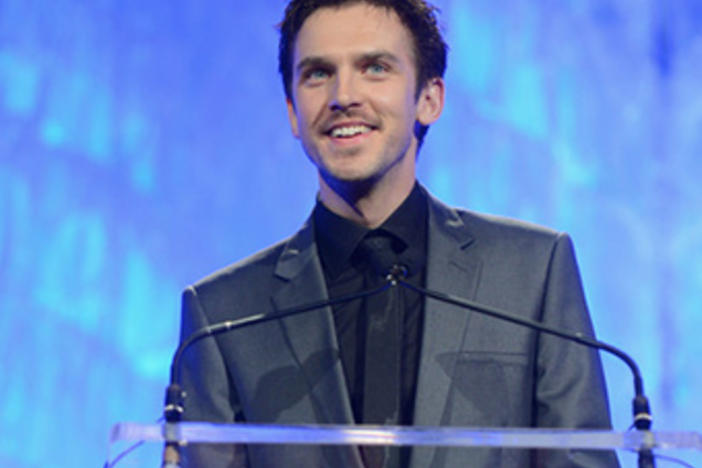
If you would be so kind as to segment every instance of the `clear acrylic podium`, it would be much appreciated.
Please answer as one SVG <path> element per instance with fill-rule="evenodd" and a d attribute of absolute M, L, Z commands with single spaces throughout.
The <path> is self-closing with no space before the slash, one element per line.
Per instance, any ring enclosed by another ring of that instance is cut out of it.
<path fill-rule="evenodd" d="M 596 450 L 610 449 L 636 451 L 644 447 L 656 451 L 674 449 L 702 451 L 702 435 L 695 432 L 652 432 L 630 431 L 626 432 L 553 429 L 491 429 L 445 427 L 347 426 L 319 425 L 218 424 L 189 422 L 177 424 L 150 424 L 120 423 L 113 426 L 110 436 L 110 461 L 125 447 L 135 442 L 144 441 L 146 446 L 138 448 L 139 455 L 130 454 L 114 466 L 119 467 L 158 467 L 163 441 L 178 441 L 189 445 L 196 444 L 240 445 L 245 444 L 318 445 L 349 445 L 358 446 L 381 445 L 453 447 L 477 448 L 482 447 L 519 448 L 523 449 Z"/>

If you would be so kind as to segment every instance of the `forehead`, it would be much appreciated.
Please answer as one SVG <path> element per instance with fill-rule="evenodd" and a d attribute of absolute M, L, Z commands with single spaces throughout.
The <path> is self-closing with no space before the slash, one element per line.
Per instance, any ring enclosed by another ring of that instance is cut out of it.
<path fill-rule="evenodd" d="M 409 61 L 413 60 L 412 36 L 393 9 L 374 6 L 363 2 L 339 7 L 323 7 L 317 10 L 306 19 L 297 35 L 294 52 L 294 64 L 307 57 L 316 56 L 333 60 L 382 49 L 391 52 L 399 58 Z"/>

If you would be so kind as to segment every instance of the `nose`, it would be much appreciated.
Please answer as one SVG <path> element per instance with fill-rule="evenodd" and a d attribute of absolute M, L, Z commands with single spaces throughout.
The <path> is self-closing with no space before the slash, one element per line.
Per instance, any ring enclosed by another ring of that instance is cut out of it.
<path fill-rule="evenodd" d="M 360 105 L 359 96 L 359 92 L 353 73 L 346 71 L 340 71 L 336 74 L 334 83 L 331 89 L 331 94 L 329 102 L 330 109 L 334 111 L 344 111 L 357 106 Z"/>

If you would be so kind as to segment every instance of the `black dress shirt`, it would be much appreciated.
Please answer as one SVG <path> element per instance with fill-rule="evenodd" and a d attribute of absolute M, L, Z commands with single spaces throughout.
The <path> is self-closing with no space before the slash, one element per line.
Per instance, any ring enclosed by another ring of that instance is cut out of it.
<path fill-rule="evenodd" d="M 361 241 L 371 230 L 335 214 L 318 201 L 314 211 L 315 236 L 325 276 L 329 297 L 336 297 L 380 286 L 385 280 L 380 276 L 370 284 L 369 275 L 365 274 L 370 266 L 365 260 L 359 257 L 356 249 Z M 408 267 L 407 281 L 418 286 L 424 286 L 427 243 L 427 221 L 428 201 L 426 195 L 416 183 L 411 193 L 400 206 L 377 230 L 382 230 L 393 238 L 394 248 L 399 257 L 400 262 Z M 344 370 L 356 423 L 364 423 L 363 404 L 366 320 L 364 300 L 356 300 L 333 307 L 334 322 Z M 401 358 L 400 409 L 397 424 L 411 425 L 418 369 L 423 319 L 423 298 L 415 292 L 400 286 L 405 308 L 400 313 L 400 321 L 403 325 L 401 336 Z"/>

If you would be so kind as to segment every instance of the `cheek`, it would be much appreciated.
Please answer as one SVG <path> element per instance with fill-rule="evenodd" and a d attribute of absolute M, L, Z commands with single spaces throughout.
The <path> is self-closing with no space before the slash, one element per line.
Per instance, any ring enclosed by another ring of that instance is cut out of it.
<path fill-rule="evenodd" d="M 297 104 L 297 115 L 301 125 L 309 126 L 317 122 L 325 107 L 325 99 L 322 90 L 316 90 L 313 92 L 303 92 L 299 93 Z"/>
<path fill-rule="evenodd" d="M 416 112 L 416 102 L 413 94 L 407 86 L 398 85 L 386 87 L 376 94 L 376 101 L 379 107 L 386 113 L 391 115 L 400 120 L 414 120 Z"/>

